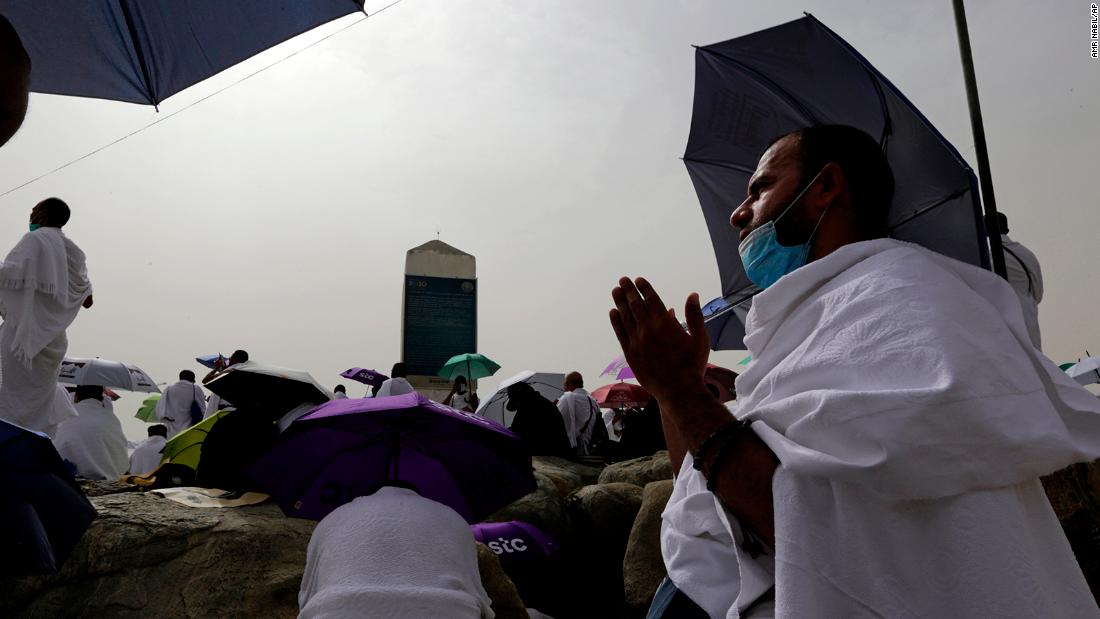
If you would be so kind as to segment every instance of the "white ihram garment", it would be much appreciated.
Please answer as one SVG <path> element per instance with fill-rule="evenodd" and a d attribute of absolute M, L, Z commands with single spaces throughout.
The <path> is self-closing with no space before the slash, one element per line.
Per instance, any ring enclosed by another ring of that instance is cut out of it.
<path fill-rule="evenodd" d="M 206 412 L 206 399 L 201 387 L 194 383 L 184 380 L 180 380 L 165 388 L 156 406 L 156 417 L 167 426 L 169 439 L 175 436 L 192 425 L 192 410 Z"/>
<path fill-rule="evenodd" d="M 579 441 L 585 445 L 589 444 L 595 424 L 604 422 L 598 405 L 586 390 L 582 388 L 577 388 L 572 391 L 564 392 L 557 401 L 557 406 L 562 416 L 568 438 L 572 447 L 576 447 Z"/>
<path fill-rule="evenodd" d="M 411 393 L 415 390 L 405 377 L 389 378 L 383 382 L 376 397 L 382 397 L 402 395 Z"/>
<path fill-rule="evenodd" d="M 442 617 L 453 619 L 488 619 L 494 616 L 489 598 L 481 582 L 477 559 L 476 543 L 468 524 L 453 510 L 404 488 L 384 487 L 372 495 L 357 498 L 328 514 L 316 527 L 308 544 L 306 565 L 299 594 L 300 618 L 342 618 L 419 619 Z"/>
<path fill-rule="evenodd" d="M 49 431 L 70 416 L 70 411 L 55 402 L 58 371 L 68 345 L 65 330 L 74 320 L 83 302 L 92 292 L 83 252 L 57 228 L 46 227 L 25 234 L 0 265 L 0 317 L 4 318 L 0 330 L 0 418 L 32 430 Z"/>
<path fill-rule="evenodd" d="M 155 435 L 149 437 L 135 448 L 129 459 L 129 473 L 135 475 L 144 475 L 155 470 L 159 467 L 163 456 L 162 451 L 167 441 L 164 436 Z"/>
<path fill-rule="evenodd" d="M 990 273 L 906 243 L 885 239 L 849 245 L 788 275 L 756 297 L 748 317 L 745 343 L 754 361 L 737 379 L 737 416 L 753 420 L 753 429 L 781 460 L 773 481 L 776 539 L 774 560 L 776 617 L 951 617 L 974 616 L 1077 617 L 1100 614 L 1037 477 L 1075 463 L 1100 458 L 1100 403 L 1033 347 L 1016 294 L 1007 283 Z M 702 509 L 664 515 L 666 525 L 694 518 L 712 519 L 696 528 L 713 531 L 716 516 L 730 538 L 741 528 L 717 508 L 708 514 Z M 726 557 L 726 575 L 734 590 L 761 564 L 735 547 L 736 565 Z M 698 473 L 686 467 L 676 486 L 699 483 Z M 743 595 L 726 614 L 732 618 L 751 601 Z M 691 583 L 673 581 L 687 593 Z"/>
<path fill-rule="evenodd" d="M 61 424 L 53 441 L 56 448 L 61 456 L 73 463 L 79 475 L 89 479 L 114 480 L 122 476 L 128 468 L 127 443 L 119 420 L 103 402 L 93 399 L 85 399 L 73 405 L 79 415 Z"/>
<path fill-rule="evenodd" d="M 1002 243 L 1005 253 L 1006 274 L 1021 303 L 1028 332 L 1035 347 L 1041 349 L 1041 336 L 1038 317 L 1038 304 L 1042 301 L 1044 289 L 1042 272 L 1037 257 L 1026 247 L 1005 235 L 1001 235 Z"/>

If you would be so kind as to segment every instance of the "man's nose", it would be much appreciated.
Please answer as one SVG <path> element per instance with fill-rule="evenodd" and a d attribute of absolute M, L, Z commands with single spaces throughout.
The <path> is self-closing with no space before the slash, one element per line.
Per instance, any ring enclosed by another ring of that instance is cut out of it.
<path fill-rule="evenodd" d="M 747 198 L 746 201 L 741 203 L 731 214 L 730 219 L 730 224 L 733 228 L 742 229 L 746 227 L 751 221 L 751 209 L 746 207 Z"/>

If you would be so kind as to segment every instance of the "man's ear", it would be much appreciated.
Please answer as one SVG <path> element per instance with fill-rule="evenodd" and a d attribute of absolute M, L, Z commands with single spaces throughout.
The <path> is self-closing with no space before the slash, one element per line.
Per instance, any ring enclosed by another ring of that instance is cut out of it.
<path fill-rule="evenodd" d="M 819 216 L 828 207 L 835 204 L 847 187 L 847 181 L 843 169 L 835 163 L 830 162 L 823 167 L 818 181 L 811 190 L 813 196 L 812 203 Z"/>

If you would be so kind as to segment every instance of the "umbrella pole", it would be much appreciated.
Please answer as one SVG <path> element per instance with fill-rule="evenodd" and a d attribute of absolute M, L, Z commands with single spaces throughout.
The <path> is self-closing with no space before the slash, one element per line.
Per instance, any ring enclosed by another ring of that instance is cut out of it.
<path fill-rule="evenodd" d="M 970 116 L 978 163 L 982 202 L 984 207 L 986 229 L 989 242 L 994 272 L 1007 280 L 1007 274 L 1003 248 L 999 229 L 992 229 L 997 223 L 997 210 L 991 178 L 990 168 L 972 55 L 963 0 L 953 0 L 954 11 Z"/>

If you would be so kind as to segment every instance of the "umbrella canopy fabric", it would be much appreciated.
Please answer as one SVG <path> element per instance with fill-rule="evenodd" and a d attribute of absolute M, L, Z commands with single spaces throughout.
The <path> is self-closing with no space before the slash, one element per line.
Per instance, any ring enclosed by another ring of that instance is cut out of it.
<path fill-rule="evenodd" d="M 610 376 L 615 375 L 623 369 L 628 367 L 628 364 L 625 358 L 625 355 L 620 355 L 613 360 L 612 360 L 606 368 L 601 372 L 600 376 Z"/>
<path fill-rule="evenodd" d="M 210 369 L 215 369 L 218 358 L 224 359 L 228 359 L 219 353 L 205 355 L 194 358 L 199 364 Z"/>
<path fill-rule="evenodd" d="M 147 423 L 154 423 L 157 421 L 156 412 L 156 407 L 161 395 L 159 394 L 153 394 L 145 398 L 135 414 L 135 418 Z"/>
<path fill-rule="evenodd" d="M 342 372 L 340 376 L 374 387 L 380 386 L 389 377 L 372 369 L 367 369 L 355 367 Z"/>
<path fill-rule="evenodd" d="M 509 563 L 519 563 L 548 558 L 560 551 L 560 545 L 547 534 L 533 525 L 522 521 L 507 521 L 503 522 L 490 522 L 475 524 L 470 527 L 477 541 L 486 545 L 499 556 L 507 572 Z"/>
<path fill-rule="evenodd" d="M 738 250 L 740 231 L 730 227 L 729 216 L 744 199 L 747 183 L 764 148 L 777 136 L 809 125 L 844 124 L 860 128 L 879 141 L 895 175 L 896 187 L 887 222 L 891 237 L 913 242 L 962 261 L 989 269 L 988 248 L 974 173 L 957 151 L 883 75 L 852 47 L 811 15 L 794 21 L 717 44 L 696 49 L 696 83 L 691 128 L 684 159 L 705 216 L 719 268 L 724 303 L 747 310 L 756 289 L 746 277 Z M 727 336 L 711 339 L 723 349 L 745 348 L 735 328 Z M 731 320 L 731 315 L 716 313 L 714 319 Z"/>
<path fill-rule="evenodd" d="M 1100 383 L 1100 357 L 1087 357 L 1065 370 L 1068 375 L 1081 385 L 1087 385 L 1096 383 Z"/>
<path fill-rule="evenodd" d="M 162 452 L 161 463 L 170 462 L 183 465 L 197 471 L 201 455 L 202 444 L 210 430 L 218 420 L 230 412 L 228 411 L 220 410 L 196 424 L 184 430 L 166 442 Z"/>
<path fill-rule="evenodd" d="M 506 405 L 508 401 L 507 386 L 521 382 L 525 382 L 529 384 L 541 395 L 551 401 L 556 401 L 564 392 L 564 374 L 543 372 L 524 371 L 500 382 L 495 393 L 478 408 L 476 414 L 506 426 L 510 426 L 517 412 L 507 410 Z"/>
<path fill-rule="evenodd" d="M 0 539 L 0 577 L 55 573 L 71 552 L 98 513 L 78 487 L 48 437 L 0 420 L 0 526 L 4 532 Z"/>
<path fill-rule="evenodd" d="M 61 364 L 58 380 L 59 383 L 73 385 L 97 385 L 130 391 L 160 393 L 155 381 L 146 373 L 135 365 L 98 358 L 75 358 L 66 357 Z"/>
<path fill-rule="evenodd" d="M 222 398 L 232 403 L 239 409 L 256 410 L 274 419 L 281 417 L 304 403 L 321 404 L 332 399 L 332 394 L 305 371 L 276 367 L 249 360 L 229 367 L 203 386 Z"/>
<path fill-rule="evenodd" d="M 459 376 L 464 376 L 470 381 L 493 375 L 501 367 L 497 363 L 479 353 L 466 353 L 451 357 L 436 375 L 452 381 Z"/>
<path fill-rule="evenodd" d="M 648 391 L 639 385 L 631 383 L 621 382 L 602 386 L 590 394 L 601 408 L 622 408 L 645 405 L 651 397 Z"/>
<path fill-rule="evenodd" d="M 156 105 L 176 93 L 281 42 L 340 17 L 363 10 L 362 0 L 192 0 L 184 2 L 143 2 L 139 0 L 3 0 L 0 10 L 13 24 L 32 60 L 31 90 L 35 92 L 98 98 L 143 104 Z"/>
<path fill-rule="evenodd" d="M 252 478 L 273 497 L 288 516 L 320 520 L 335 508 L 356 498 L 373 492 L 388 479 L 412 484 L 422 496 L 449 506 L 473 524 L 536 488 L 530 458 L 518 437 L 501 426 L 476 415 L 442 406 L 415 392 L 399 396 L 331 401 L 294 422 L 280 437 L 274 449 L 247 469 Z"/>

